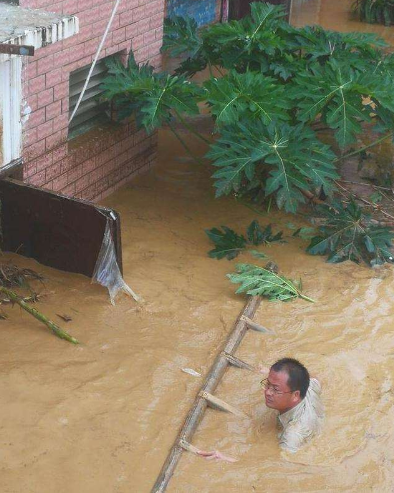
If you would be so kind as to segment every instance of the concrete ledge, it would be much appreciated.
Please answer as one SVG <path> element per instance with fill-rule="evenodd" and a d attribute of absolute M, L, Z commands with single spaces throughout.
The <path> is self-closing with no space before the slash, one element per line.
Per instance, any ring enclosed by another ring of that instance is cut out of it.
<path fill-rule="evenodd" d="M 0 43 L 8 43 L 22 45 L 30 45 L 37 49 L 71 37 L 79 32 L 79 22 L 77 17 L 52 13 L 41 10 L 23 8 L 18 6 L 6 4 L 0 2 Z M 0 55 L 0 62 L 7 60 L 14 55 Z"/>

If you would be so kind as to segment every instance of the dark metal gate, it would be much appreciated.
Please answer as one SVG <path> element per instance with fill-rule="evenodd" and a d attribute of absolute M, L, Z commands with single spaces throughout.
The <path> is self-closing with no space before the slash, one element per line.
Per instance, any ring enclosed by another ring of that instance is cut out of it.
<path fill-rule="evenodd" d="M 229 0 L 229 20 L 238 20 L 244 17 L 250 13 L 250 4 L 256 1 L 265 1 L 272 4 L 277 5 L 284 5 L 287 13 L 288 19 L 289 19 L 291 0 Z"/>
<path fill-rule="evenodd" d="M 72 198 L 11 179 L 0 180 L 1 224 L 1 247 L 3 251 L 16 252 L 27 257 L 33 258 L 42 264 L 62 270 L 92 276 L 102 243 L 107 222 L 111 230 L 120 271 L 122 272 L 122 261 L 120 219 L 118 213 L 108 208 L 99 206 L 86 201 Z"/>

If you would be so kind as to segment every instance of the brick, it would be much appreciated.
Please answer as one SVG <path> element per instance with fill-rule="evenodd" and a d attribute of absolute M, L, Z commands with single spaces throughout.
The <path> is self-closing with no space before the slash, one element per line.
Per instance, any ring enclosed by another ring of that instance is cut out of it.
<path fill-rule="evenodd" d="M 63 3 L 63 13 L 66 14 L 76 14 L 78 11 L 78 0 L 64 0 Z"/>
<path fill-rule="evenodd" d="M 40 171 L 45 170 L 52 165 L 53 161 L 53 156 L 51 152 L 47 153 L 45 153 L 36 160 L 37 162 L 37 172 L 42 172 Z"/>
<path fill-rule="evenodd" d="M 37 173 L 36 165 L 36 161 L 34 160 L 30 162 L 24 165 L 23 170 L 23 178 L 24 180 L 29 177 Z"/>
<path fill-rule="evenodd" d="M 104 55 L 105 57 L 113 55 L 119 52 L 119 48 L 117 44 L 105 49 Z"/>
<path fill-rule="evenodd" d="M 29 81 L 28 86 L 29 90 L 29 94 L 35 94 L 41 91 L 45 88 L 45 78 L 44 74 L 34 78 Z"/>
<path fill-rule="evenodd" d="M 25 101 L 25 102 L 29 108 L 30 106 L 31 112 L 34 112 L 37 108 L 37 101 L 38 99 L 37 94 L 33 94 L 35 95 L 29 95 Z"/>
<path fill-rule="evenodd" d="M 141 6 L 139 7 L 134 9 L 133 12 L 133 19 L 136 23 L 137 22 L 144 18 L 148 17 L 148 11 L 146 7 L 145 6 Z"/>
<path fill-rule="evenodd" d="M 83 42 L 85 40 L 81 39 L 83 38 L 82 33 L 84 32 L 85 28 L 81 28 L 80 32 L 76 35 L 71 36 L 71 37 L 64 40 L 63 43 L 63 50 L 67 50 Z M 80 19 L 80 23 L 81 23 L 81 19 Z M 81 17 L 78 15 L 79 18 Z"/>
<path fill-rule="evenodd" d="M 48 182 L 52 180 L 58 176 L 60 172 L 61 167 L 60 163 L 56 163 L 50 166 L 51 167 L 46 168 L 46 182 Z"/>
<path fill-rule="evenodd" d="M 54 61 L 55 63 L 55 67 L 59 69 L 60 67 L 60 69 L 69 63 L 70 63 L 70 49 L 67 49 L 62 51 L 57 54 Z"/>
<path fill-rule="evenodd" d="M 86 174 L 87 174 L 95 170 L 96 168 L 96 158 L 94 157 L 92 158 L 87 160 L 83 162 L 83 173 Z"/>
<path fill-rule="evenodd" d="M 67 136 L 63 135 L 62 131 L 58 131 L 58 132 L 50 134 L 45 140 L 45 147 L 47 151 L 51 150 L 58 146 L 62 144 L 67 140 Z"/>
<path fill-rule="evenodd" d="M 29 80 L 36 77 L 37 75 L 37 61 L 29 61 L 27 64 L 26 70 L 25 73 L 25 77 Z"/>
<path fill-rule="evenodd" d="M 68 182 L 67 181 L 67 174 L 62 174 L 64 175 L 57 176 L 57 177 L 53 179 L 52 186 L 53 184 L 53 190 L 58 191 L 62 190 L 63 189 L 67 186 Z"/>
<path fill-rule="evenodd" d="M 164 18 L 162 14 L 161 13 L 159 14 L 153 15 L 150 19 L 150 28 L 153 29 L 158 28 L 162 28 L 164 22 Z"/>
<path fill-rule="evenodd" d="M 143 35 L 143 41 L 145 45 L 150 45 L 156 41 L 155 35 L 155 31 L 153 30 L 151 30 Z"/>
<path fill-rule="evenodd" d="M 75 189 L 76 193 L 81 192 L 89 186 L 90 182 L 90 176 L 91 175 L 87 174 L 83 176 L 78 180 L 76 181 L 75 185 Z"/>
<path fill-rule="evenodd" d="M 139 0 L 122 0 L 119 5 L 118 10 L 120 12 L 122 12 L 126 10 L 130 10 L 135 8 L 139 6 Z"/>
<path fill-rule="evenodd" d="M 73 197 L 72 196 L 74 195 L 75 191 L 75 182 L 74 182 L 61 189 L 60 192 L 65 195 Z"/>
<path fill-rule="evenodd" d="M 92 33 L 96 33 L 95 34 L 99 33 L 103 34 L 106 28 L 107 24 L 107 20 L 103 19 L 104 20 L 100 20 L 92 24 Z"/>
<path fill-rule="evenodd" d="M 45 107 L 45 117 L 47 121 L 52 119 L 61 114 L 62 108 L 62 104 L 60 100 L 50 104 Z M 54 131 L 56 131 L 55 128 Z"/>
<path fill-rule="evenodd" d="M 137 23 L 137 33 L 139 34 L 143 34 L 149 31 L 150 29 L 150 19 L 148 18 L 141 20 Z"/>
<path fill-rule="evenodd" d="M 144 43 L 144 34 L 136 36 L 132 39 L 132 48 L 133 50 L 137 50 L 142 48 Z"/>
<path fill-rule="evenodd" d="M 68 144 L 66 143 L 62 145 L 53 150 L 53 162 L 55 163 L 65 159 L 68 153 Z"/>
<path fill-rule="evenodd" d="M 31 129 L 45 122 L 45 108 L 42 108 L 32 112 L 29 116 L 29 118 L 27 122 L 27 126 L 30 130 Z"/>
<path fill-rule="evenodd" d="M 70 82 L 66 81 L 54 87 L 54 100 L 57 100 L 65 98 L 69 96 L 69 83 Z"/>
<path fill-rule="evenodd" d="M 62 108 L 62 113 L 69 113 L 69 98 L 65 98 L 61 100 Z"/>
<path fill-rule="evenodd" d="M 24 146 L 28 146 L 34 144 L 37 140 L 37 129 L 35 128 L 33 128 L 23 133 L 23 144 Z"/>
<path fill-rule="evenodd" d="M 149 46 L 149 57 L 155 56 L 160 53 L 160 51 L 162 44 L 162 40 L 158 41 L 156 41 Z"/>
<path fill-rule="evenodd" d="M 24 148 L 23 152 L 23 156 L 26 162 L 27 162 L 35 158 L 36 158 L 45 152 L 45 140 L 41 140 L 29 146 Z"/>
<path fill-rule="evenodd" d="M 42 91 L 38 93 L 38 99 L 37 103 L 39 108 L 46 106 L 52 103 L 54 99 L 54 93 L 53 88 L 49 88 Z"/>
<path fill-rule="evenodd" d="M 37 75 L 40 75 L 45 74 L 50 71 L 54 68 L 54 55 L 52 54 L 48 56 L 40 59 L 36 62 L 37 64 Z"/>
<path fill-rule="evenodd" d="M 71 63 L 81 59 L 84 58 L 85 43 L 80 43 L 82 44 L 77 45 L 71 49 L 70 48 L 69 57 L 69 62 L 71 65 Z"/>
<path fill-rule="evenodd" d="M 119 15 L 119 27 L 123 27 L 127 26 L 133 22 L 133 14 L 134 10 L 127 10 Z"/>
<path fill-rule="evenodd" d="M 62 69 L 60 68 L 58 69 L 52 70 L 45 75 L 45 84 L 46 88 L 50 88 L 56 86 L 61 83 L 62 79 Z"/>
<path fill-rule="evenodd" d="M 100 38 L 98 37 L 96 37 L 84 43 L 84 53 L 87 55 L 91 54 L 91 55 L 95 54 L 100 42 Z"/>
<path fill-rule="evenodd" d="M 69 118 L 68 114 L 60 114 L 53 119 L 53 132 L 55 133 L 62 130 L 66 128 L 68 129 L 68 122 Z"/>
<path fill-rule="evenodd" d="M 114 44 L 118 44 L 126 39 L 126 30 L 125 28 L 121 28 L 116 30 L 115 30 L 112 35 L 112 41 Z"/>
<path fill-rule="evenodd" d="M 110 17 L 113 7 L 114 6 L 110 3 L 106 3 L 98 7 L 98 18 L 105 19 L 107 20 L 107 23 Z"/>
<path fill-rule="evenodd" d="M 43 123 L 37 127 L 37 131 L 41 138 L 43 138 L 43 139 L 49 136 L 53 133 L 53 124 L 52 119 L 51 121 Z"/>
<path fill-rule="evenodd" d="M 91 9 L 93 5 L 93 0 L 79 0 L 78 3 L 78 18 L 80 14 L 80 13 L 87 10 Z M 96 2 L 95 3 L 96 5 Z"/>
<path fill-rule="evenodd" d="M 36 186 L 43 186 L 45 183 L 45 170 L 42 171 L 33 175 L 29 178 L 28 182 Z"/>

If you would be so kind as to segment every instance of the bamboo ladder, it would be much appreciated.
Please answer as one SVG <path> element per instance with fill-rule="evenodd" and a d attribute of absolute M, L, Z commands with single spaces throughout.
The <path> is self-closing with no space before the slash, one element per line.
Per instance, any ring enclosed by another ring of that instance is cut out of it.
<path fill-rule="evenodd" d="M 238 317 L 233 329 L 227 339 L 223 349 L 217 356 L 198 394 L 170 451 L 158 477 L 150 493 L 161 493 L 165 491 L 179 461 L 182 454 L 183 450 L 193 450 L 194 447 L 190 444 L 193 435 L 208 405 L 209 406 L 245 417 L 247 415 L 214 396 L 213 394 L 225 372 L 228 365 L 234 366 L 252 371 L 257 371 L 254 367 L 234 356 L 234 353 L 240 344 L 248 329 L 256 330 L 260 332 L 272 334 L 273 332 L 258 324 L 251 320 L 260 305 L 261 297 L 250 297 L 245 306 Z"/>

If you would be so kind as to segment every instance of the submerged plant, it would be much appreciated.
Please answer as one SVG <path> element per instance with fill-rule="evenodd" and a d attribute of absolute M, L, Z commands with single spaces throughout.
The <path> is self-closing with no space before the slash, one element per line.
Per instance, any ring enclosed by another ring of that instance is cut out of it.
<path fill-rule="evenodd" d="M 365 22 L 372 23 L 377 23 L 386 25 L 390 25 L 394 23 L 394 0 L 356 0 L 353 4 L 353 11 L 359 16 L 360 20 Z"/>
<path fill-rule="evenodd" d="M 225 258 L 231 260 L 238 256 L 247 246 L 249 244 L 257 246 L 263 244 L 268 244 L 274 242 L 282 241 L 283 231 L 273 234 L 271 223 L 263 229 L 261 229 L 259 222 L 254 219 L 247 229 L 247 240 L 243 235 L 239 235 L 233 230 L 225 226 L 221 226 L 222 230 L 215 228 L 205 231 L 210 240 L 215 244 L 215 248 L 207 253 L 212 258 L 220 259 Z M 249 253 L 257 257 L 264 258 L 267 257 L 263 254 L 254 250 Z"/>
<path fill-rule="evenodd" d="M 236 268 L 236 272 L 227 275 L 231 282 L 240 285 L 236 292 L 237 294 L 244 293 L 254 296 L 264 296 L 270 301 L 287 301 L 299 297 L 311 302 L 315 301 L 301 293 L 301 283 L 297 283 L 270 270 L 251 264 L 237 264 Z"/>
<path fill-rule="evenodd" d="M 216 169 L 213 175 L 217 195 L 254 193 L 258 197 L 275 198 L 278 207 L 294 213 L 308 196 L 321 189 L 329 198 L 335 188 L 337 162 L 347 156 L 342 152 L 350 145 L 356 145 L 364 123 L 373 124 L 379 140 L 391 137 L 394 129 L 394 57 L 383 52 L 386 43 L 370 33 L 338 33 L 315 27 L 294 28 L 285 21 L 283 7 L 257 2 L 251 5 L 251 14 L 241 20 L 218 24 L 199 29 L 192 19 L 176 17 L 166 21 L 163 49 L 171 55 L 183 54 L 187 56 L 173 75 L 155 72 L 149 65 L 137 66 L 132 56 L 126 68 L 118 61 L 110 62 L 109 75 L 104 83 L 105 95 L 119 109 L 119 118 L 134 113 L 138 124 L 151 131 L 176 119 L 197 135 L 196 129 L 185 120 L 199 112 L 198 103 L 204 103 L 209 108 L 218 137 L 211 145 L 208 155 Z M 341 158 L 336 157 L 332 146 L 322 143 L 320 131 L 324 127 L 334 132 L 337 144 L 342 150 Z M 211 76 L 202 84 L 189 80 L 191 76 L 206 67 L 211 70 Z"/>
<path fill-rule="evenodd" d="M 324 223 L 319 228 L 319 234 L 311 239 L 307 252 L 313 255 L 328 255 L 328 262 L 336 263 L 348 260 L 358 263 L 364 262 L 372 266 L 394 261 L 394 254 L 392 250 L 392 241 L 394 237 L 394 231 L 387 227 L 377 225 L 371 222 L 371 216 L 366 213 L 353 201 L 346 205 L 336 200 L 332 206 L 324 205 L 318 207 L 318 211 L 324 219 Z"/>

